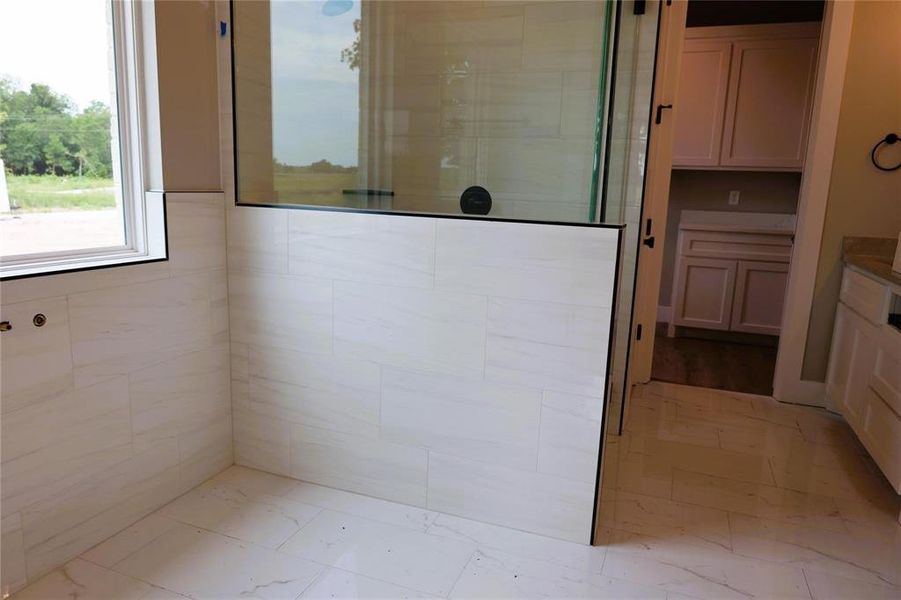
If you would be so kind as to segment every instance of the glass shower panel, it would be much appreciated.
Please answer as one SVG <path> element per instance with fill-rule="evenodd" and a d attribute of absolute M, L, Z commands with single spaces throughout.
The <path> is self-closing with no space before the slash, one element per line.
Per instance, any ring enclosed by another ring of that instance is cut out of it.
<path fill-rule="evenodd" d="M 595 0 L 524 2 L 514 0 L 454 1 L 283 0 L 276 2 L 232 2 L 237 199 L 242 204 L 304 205 L 430 213 L 486 215 L 491 217 L 585 223 L 597 220 L 594 200 L 602 158 L 601 125 L 605 120 L 606 39 L 612 24 L 612 4 Z"/>
<path fill-rule="evenodd" d="M 648 3 L 646 14 L 636 15 L 627 3 L 618 6 L 609 128 L 607 132 L 607 163 L 602 190 L 600 212 L 601 222 L 625 224 L 617 301 L 607 414 L 607 432 L 620 433 L 629 347 L 632 336 L 631 319 L 641 221 L 642 199 L 645 178 L 659 15 L 659 3 Z"/>

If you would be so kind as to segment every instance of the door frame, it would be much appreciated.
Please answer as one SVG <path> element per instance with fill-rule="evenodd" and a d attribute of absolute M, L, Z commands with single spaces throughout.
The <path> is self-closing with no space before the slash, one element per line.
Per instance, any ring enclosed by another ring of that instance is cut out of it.
<path fill-rule="evenodd" d="M 773 387 L 773 397 L 781 401 L 826 407 L 825 383 L 802 379 L 802 369 L 828 194 L 854 10 L 854 2 L 843 0 L 827 0 L 823 17 L 818 52 L 815 90 L 798 204 L 795 240 L 789 271 Z M 625 401 L 627 410 L 632 384 L 650 381 L 665 237 L 674 135 L 672 111 L 663 110 L 661 122 L 652 125 L 649 134 L 648 167 L 642 211 L 643 238 L 656 237 L 653 247 L 642 244 L 639 248 L 633 315 L 634 329 L 627 373 Z M 675 0 L 662 12 L 660 51 L 657 57 L 652 108 L 676 103 L 688 0 Z M 641 339 L 636 335 L 641 326 Z"/>

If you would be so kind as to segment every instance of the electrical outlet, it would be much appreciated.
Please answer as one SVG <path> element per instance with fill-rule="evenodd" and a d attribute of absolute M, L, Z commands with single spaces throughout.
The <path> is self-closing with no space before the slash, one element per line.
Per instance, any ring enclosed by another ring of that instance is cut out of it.
<path fill-rule="evenodd" d="M 740 191 L 737 190 L 729 191 L 728 204 L 732 206 L 735 206 L 739 204 L 740 196 Z"/>

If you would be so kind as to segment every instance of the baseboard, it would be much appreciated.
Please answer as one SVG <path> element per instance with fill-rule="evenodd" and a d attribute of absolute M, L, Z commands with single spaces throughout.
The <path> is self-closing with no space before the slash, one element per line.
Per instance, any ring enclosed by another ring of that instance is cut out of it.
<path fill-rule="evenodd" d="M 657 323 L 670 323 L 672 320 L 673 310 L 671 306 L 662 306 L 658 305 L 657 310 Z"/>

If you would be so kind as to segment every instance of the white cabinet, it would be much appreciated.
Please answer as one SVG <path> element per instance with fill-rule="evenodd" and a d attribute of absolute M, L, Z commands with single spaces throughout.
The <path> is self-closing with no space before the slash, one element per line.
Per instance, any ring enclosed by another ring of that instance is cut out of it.
<path fill-rule="evenodd" d="M 675 110 L 673 164 L 681 166 L 718 166 L 722 139 L 732 46 L 731 42 L 719 40 L 687 39 L 684 44 L 679 92 Z"/>
<path fill-rule="evenodd" d="M 677 325 L 709 329 L 726 330 L 730 329 L 737 265 L 736 261 L 690 257 L 686 257 L 679 261 L 676 278 L 676 287 L 682 291 L 677 296 L 674 308 L 675 321 Z"/>
<path fill-rule="evenodd" d="M 785 263 L 752 261 L 738 261 L 731 325 L 730 329 L 734 331 L 770 335 L 778 335 L 781 327 L 782 313 L 789 265 Z"/>
<path fill-rule="evenodd" d="M 889 298 L 893 292 L 901 296 L 901 289 L 894 289 L 882 282 L 846 268 L 843 275 L 841 298 L 837 308 L 825 388 L 832 406 L 839 410 L 897 492 L 901 493 L 901 332 L 887 323 Z"/>
<path fill-rule="evenodd" d="M 793 215 L 721 213 L 712 211 L 682 211 L 671 304 L 673 312 L 669 335 L 674 335 L 676 326 L 771 335 L 779 335 L 792 246 Z"/>
<path fill-rule="evenodd" d="M 675 131 L 673 168 L 705 168 L 739 170 L 800 170 L 803 164 L 814 86 L 819 29 L 819 23 L 794 23 L 788 24 L 692 28 L 686 30 L 678 95 L 674 108 Z"/>

